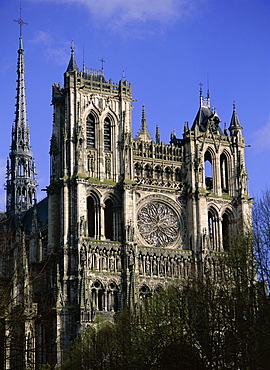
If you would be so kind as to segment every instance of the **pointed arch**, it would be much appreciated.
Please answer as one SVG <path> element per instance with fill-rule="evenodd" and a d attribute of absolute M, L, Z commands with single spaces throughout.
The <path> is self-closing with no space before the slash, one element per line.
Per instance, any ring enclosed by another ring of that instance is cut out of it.
<path fill-rule="evenodd" d="M 214 155 L 213 151 L 210 147 L 205 151 L 204 156 L 204 166 L 205 182 L 205 186 L 207 190 L 209 190 L 213 191 L 214 186 L 213 183 L 213 169 Z"/>
<path fill-rule="evenodd" d="M 165 169 L 164 174 L 165 172 L 165 179 L 169 181 L 170 180 L 171 180 L 172 171 L 170 167 L 168 165 Z"/>
<path fill-rule="evenodd" d="M 180 182 L 182 181 L 181 170 L 178 166 L 175 170 L 175 181 Z"/>
<path fill-rule="evenodd" d="M 208 233 L 210 241 L 210 248 L 213 250 L 217 251 L 219 248 L 218 249 L 219 243 L 219 219 L 217 210 L 212 206 L 211 205 L 208 209 Z"/>
<path fill-rule="evenodd" d="M 107 290 L 107 310 L 117 312 L 119 309 L 119 289 L 115 281 L 111 281 L 108 283 Z"/>
<path fill-rule="evenodd" d="M 222 238 L 223 250 L 225 251 L 229 251 L 231 243 L 235 234 L 235 221 L 236 219 L 234 214 L 231 209 L 227 208 L 226 208 L 224 212 L 223 211 L 221 220 L 222 228 Z"/>
<path fill-rule="evenodd" d="M 115 194 L 108 193 L 104 197 L 104 230 L 105 238 L 109 240 L 116 241 L 120 240 L 121 234 L 121 220 L 120 209 L 121 201 L 119 197 Z"/>
<path fill-rule="evenodd" d="M 103 131 L 104 129 L 104 150 L 107 151 L 111 151 L 111 145 L 112 133 L 111 120 L 108 115 L 104 120 Z"/>
<path fill-rule="evenodd" d="M 225 151 L 224 150 L 220 156 L 220 170 L 221 188 L 222 192 L 224 192 L 228 193 L 229 191 L 229 180 L 228 161 L 228 157 L 226 154 L 228 153 Z"/>
<path fill-rule="evenodd" d="M 86 141 L 87 149 L 95 149 L 95 134 L 96 128 L 95 130 L 97 119 L 97 117 L 95 116 L 93 111 L 91 111 L 87 117 L 86 120 Z"/>
<path fill-rule="evenodd" d="M 92 300 L 93 308 L 100 311 L 103 311 L 105 307 L 105 296 L 104 294 L 105 290 L 102 282 L 98 279 L 94 281 L 91 288 L 91 296 Z"/>
<path fill-rule="evenodd" d="M 136 162 L 134 167 L 135 173 L 137 177 L 141 177 L 142 169 L 142 167 L 140 163 L 138 162 Z"/>
<path fill-rule="evenodd" d="M 152 177 L 152 169 L 150 164 L 146 164 L 144 167 L 144 176 L 145 178 L 149 178 Z"/>
<path fill-rule="evenodd" d="M 100 234 L 100 197 L 93 191 L 92 190 L 87 198 L 87 217 L 88 223 L 87 221 L 88 227 L 88 236 L 91 238 L 98 239 Z"/>
<path fill-rule="evenodd" d="M 139 289 L 139 294 L 140 302 L 141 304 L 144 309 L 147 308 L 150 302 L 152 294 L 150 289 L 148 285 L 146 284 L 142 284 Z"/>
<path fill-rule="evenodd" d="M 157 179 L 161 179 L 162 175 L 162 170 L 160 165 L 156 165 L 154 169 L 155 178 Z"/>

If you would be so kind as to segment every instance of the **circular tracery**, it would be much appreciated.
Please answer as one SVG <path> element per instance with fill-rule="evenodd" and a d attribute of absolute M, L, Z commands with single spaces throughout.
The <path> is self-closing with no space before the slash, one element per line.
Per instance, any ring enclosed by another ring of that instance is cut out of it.
<path fill-rule="evenodd" d="M 165 247 L 170 245 L 174 243 L 178 236 L 179 232 L 179 219 L 177 215 L 172 208 L 165 204 L 160 202 L 149 202 L 140 209 L 138 213 L 137 219 L 137 223 L 139 231 L 143 239 L 150 245 L 158 247 Z"/>

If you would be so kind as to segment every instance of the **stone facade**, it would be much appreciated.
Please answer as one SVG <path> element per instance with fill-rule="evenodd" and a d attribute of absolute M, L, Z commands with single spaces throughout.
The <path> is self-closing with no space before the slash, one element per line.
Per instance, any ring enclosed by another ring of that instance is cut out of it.
<path fill-rule="evenodd" d="M 182 138 L 178 138 L 172 133 L 169 145 L 160 141 L 159 127 L 154 141 L 150 136 L 146 124 L 146 114 L 143 106 L 140 133 L 133 139 L 132 124 L 132 85 L 123 79 L 117 84 L 105 80 L 103 71 L 85 69 L 79 72 L 72 49 L 70 62 L 64 76 L 64 85 L 54 84 L 52 89 L 53 125 L 50 149 L 51 163 L 50 183 L 47 189 L 48 196 L 42 207 L 27 205 L 28 211 L 22 215 L 22 224 L 32 223 L 27 230 L 25 251 L 33 279 L 32 289 L 35 293 L 32 303 L 37 311 L 31 321 L 36 329 L 36 364 L 61 362 L 69 341 L 74 339 L 83 328 L 102 317 L 111 320 L 124 307 L 133 308 L 144 303 L 156 291 L 174 281 L 184 279 L 207 268 L 213 269 L 215 256 L 228 252 L 233 235 L 242 230 L 251 220 L 251 203 L 247 190 L 247 177 L 244 155 L 245 145 L 235 106 L 228 131 L 220 128 L 220 118 L 210 106 L 210 96 L 204 97 L 200 90 L 200 105 L 193 124 L 190 128 L 185 124 Z M 41 221 L 41 214 L 46 207 L 48 224 Z M 42 354 L 38 353 L 37 348 L 43 348 Z M 46 309 L 41 304 L 46 299 Z"/>
<path fill-rule="evenodd" d="M 137 305 L 161 287 L 176 279 L 182 279 L 199 270 L 206 260 L 210 265 L 216 253 L 228 250 L 231 236 L 241 230 L 251 217 L 251 203 L 248 197 L 242 131 L 234 105 L 229 131 L 221 129 L 219 116 L 210 108 L 210 97 L 204 98 L 200 91 L 200 106 L 192 128 L 185 124 L 183 136 L 180 140 L 173 133 L 169 144 L 161 143 L 158 127 L 155 142 L 151 139 L 146 126 L 146 114 L 143 106 L 141 128 L 137 137 L 133 140 L 132 125 L 132 85 L 123 79 L 117 84 L 105 80 L 102 71 L 87 70 L 80 72 L 75 61 L 73 51 L 69 65 L 64 77 L 64 86 L 53 85 L 54 122 L 51 143 L 51 180 L 48 188 L 49 204 L 49 228 L 48 249 L 58 255 L 58 259 L 61 300 L 57 313 L 60 342 L 60 347 L 99 315 L 110 315 L 126 305 L 132 306 Z M 75 326 L 72 317 L 78 316 L 78 308 L 80 313 Z"/>

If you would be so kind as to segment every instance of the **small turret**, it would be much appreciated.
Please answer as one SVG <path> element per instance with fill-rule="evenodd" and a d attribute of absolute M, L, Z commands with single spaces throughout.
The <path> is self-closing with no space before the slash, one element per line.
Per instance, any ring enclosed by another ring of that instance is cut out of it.
<path fill-rule="evenodd" d="M 79 71 L 79 69 L 76 62 L 74 54 L 75 47 L 74 46 L 74 41 L 72 41 L 71 48 L 71 56 L 66 72 L 75 71 L 73 70 Z"/>
<path fill-rule="evenodd" d="M 239 132 L 240 137 L 241 135 L 242 137 L 242 128 L 240 124 L 236 110 L 236 105 L 234 101 L 233 106 L 233 112 L 230 124 L 229 129 L 231 136 L 237 136 Z"/>

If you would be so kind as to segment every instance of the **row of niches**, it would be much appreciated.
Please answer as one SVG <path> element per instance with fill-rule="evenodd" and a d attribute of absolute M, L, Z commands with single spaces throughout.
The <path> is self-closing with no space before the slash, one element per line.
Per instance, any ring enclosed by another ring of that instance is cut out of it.
<path fill-rule="evenodd" d="M 165 164 L 156 164 L 140 162 L 135 162 L 134 167 L 134 177 L 137 182 L 140 182 L 144 180 L 145 183 L 150 183 L 154 185 L 170 184 L 177 183 L 179 188 L 179 185 L 182 181 L 182 177 L 181 168 L 178 166 L 173 166 Z"/>
<path fill-rule="evenodd" d="M 191 271 L 192 265 L 192 256 L 181 256 L 173 255 L 175 256 L 157 255 L 156 254 L 152 255 L 139 253 L 138 258 L 138 264 L 139 274 L 145 276 L 169 277 L 174 278 L 184 278 L 188 277 Z"/>
<path fill-rule="evenodd" d="M 81 249 L 80 259 L 82 267 L 85 267 L 89 271 L 98 271 L 102 272 L 105 271 L 114 273 L 115 272 L 121 272 L 122 267 L 121 258 L 121 253 L 120 249 L 112 249 L 114 248 L 109 249 L 96 247 L 90 247 L 87 253 L 85 249 Z"/>
<path fill-rule="evenodd" d="M 153 142 L 148 143 L 134 140 L 133 143 L 133 154 L 136 156 L 144 157 L 149 158 L 153 158 L 172 161 L 176 161 L 178 162 L 182 160 L 182 149 L 181 147 L 177 147 L 173 145 L 166 145 L 162 143 L 160 144 L 156 144 Z"/>

